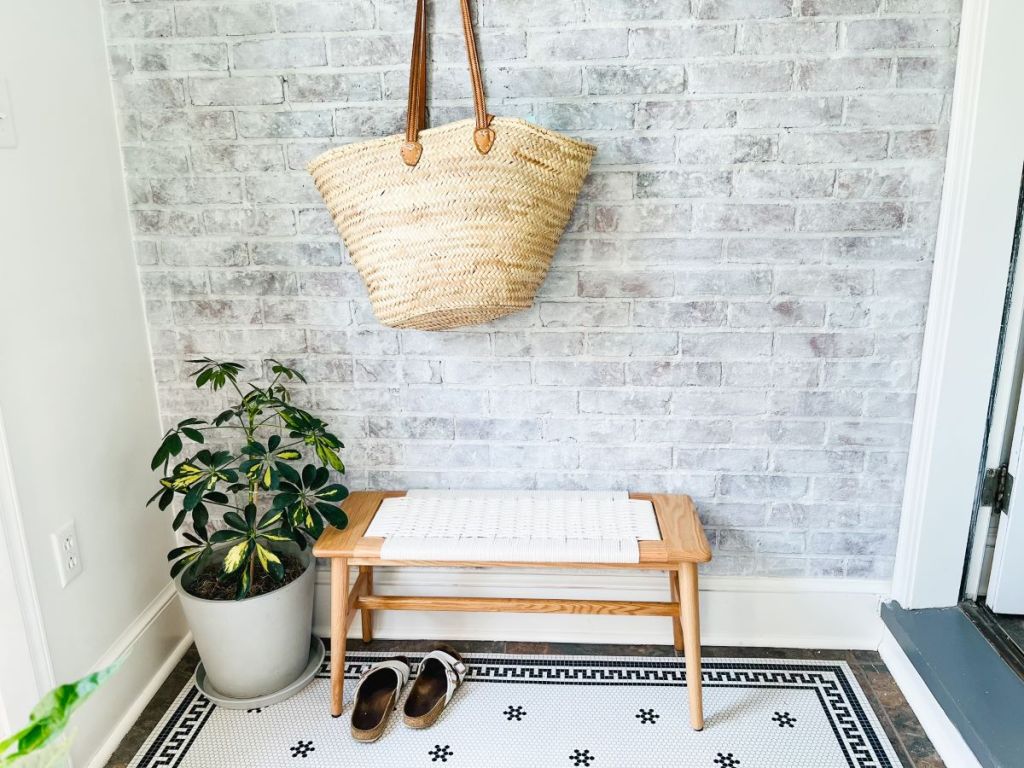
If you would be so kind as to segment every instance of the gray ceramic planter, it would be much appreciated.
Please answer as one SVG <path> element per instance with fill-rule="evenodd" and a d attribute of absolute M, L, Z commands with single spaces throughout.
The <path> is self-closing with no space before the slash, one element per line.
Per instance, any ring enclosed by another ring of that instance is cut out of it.
<path fill-rule="evenodd" d="M 315 559 L 305 551 L 306 569 L 301 576 L 281 589 L 239 601 L 207 600 L 190 595 L 182 588 L 180 575 L 176 580 L 176 588 L 209 682 L 223 695 L 239 699 L 258 697 L 277 692 L 295 681 L 306 667 L 309 656 L 315 581 Z"/>

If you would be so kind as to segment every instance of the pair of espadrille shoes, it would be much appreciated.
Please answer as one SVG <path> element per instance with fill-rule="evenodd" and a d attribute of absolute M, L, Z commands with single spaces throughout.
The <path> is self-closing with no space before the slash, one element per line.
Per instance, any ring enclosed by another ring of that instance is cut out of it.
<path fill-rule="evenodd" d="M 402 691 L 411 674 L 411 666 L 404 656 L 375 663 L 364 673 L 356 685 L 351 722 L 351 734 L 357 741 L 374 742 L 383 734 L 392 711 L 396 709 Z M 467 674 L 467 668 L 460 654 L 451 646 L 440 644 L 425 656 L 419 664 L 419 672 L 405 703 L 403 717 L 406 726 L 419 729 L 429 727 L 436 722 Z"/>

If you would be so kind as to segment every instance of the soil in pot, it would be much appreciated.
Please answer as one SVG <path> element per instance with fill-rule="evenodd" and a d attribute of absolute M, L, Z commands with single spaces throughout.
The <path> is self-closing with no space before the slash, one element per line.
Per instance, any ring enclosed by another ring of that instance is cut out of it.
<path fill-rule="evenodd" d="M 232 582 L 225 583 L 220 580 L 221 566 L 217 564 L 210 566 L 182 587 L 190 594 L 201 599 L 232 601 L 236 599 L 236 587 Z M 296 555 L 279 553 L 284 569 L 284 578 L 280 581 L 274 580 L 272 576 L 257 566 L 248 597 L 254 597 L 274 591 L 287 585 L 302 575 L 307 565 Z"/>

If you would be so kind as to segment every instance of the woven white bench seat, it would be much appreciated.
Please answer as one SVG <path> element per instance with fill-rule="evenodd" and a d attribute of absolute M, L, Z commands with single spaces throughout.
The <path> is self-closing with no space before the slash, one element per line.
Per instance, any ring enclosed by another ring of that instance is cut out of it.
<path fill-rule="evenodd" d="M 630 499 L 626 492 L 411 491 L 404 497 L 384 499 L 365 536 L 384 538 L 380 557 L 389 560 L 594 563 L 640 563 L 639 540 L 659 540 L 661 536 L 651 501 Z"/>
<path fill-rule="evenodd" d="M 355 616 L 360 616 L 363 642 L 373 640 L 373 615 L 379 611 L 447 611 L 598 614 L 671 617 L 674 648 L 685 652 L 691 726 L 703 729 L 700 659 L 698 564 L 710 561 L 712 553 L 692 499 L 684 495 L 638 493 L 447 491 L 356 491 L 342 504 L 349 520 L 345 529 L 326 528 L 314 547 L 314 555 L 331 561 L 331 713 L 340 717 L 344 695 L 346 634 Z M 435 596 L 375 594 L 374 573 L 378 567 L 461 567 L 601 568 L 610 570 L 649 569 L 668 571 L 670 601 L 625 601 L 564 598 Z M 350 585 L 350 565 L 359 567 L 358 579 Z"/>

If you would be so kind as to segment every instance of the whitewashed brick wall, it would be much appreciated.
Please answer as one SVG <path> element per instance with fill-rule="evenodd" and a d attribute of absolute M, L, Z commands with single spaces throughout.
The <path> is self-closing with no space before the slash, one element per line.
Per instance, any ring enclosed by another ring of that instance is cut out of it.
<path fill-rule="evenodd" d="M 270 355 L 296 362 L 315 382 L 305 403 L 330 417 L 346 441 L 352 487 L 623 488 L 690 492 L 697 499 L 718 555 L 709 570 L 716 573 L 880 578 L 891 572 L 938 211 L 958 26 L 959 0 L 477 0 L 478 35 L 492 112 L 517 115 L 592 141 L 599 147 L 591 178 L 534 309 L 488 326 L 441 334 L 392 331 L 379 326 L 303 165 L 328 146 L 400 130 L 404 107 L 413 0 L 255 1 L 107 2 L 111 70 L 119 105 L 127 180 L 165 420 L 214 409 L 185 382 L 183 358 L 198 354 L 251 361 Z M 431 117 L 437 123 L 468 116 L 471 102 L 454 0 L 434 1 Z"/>

